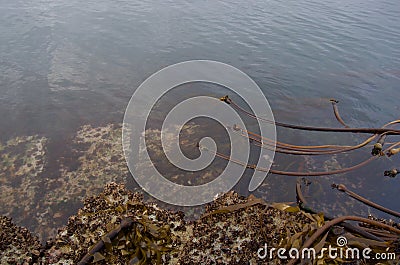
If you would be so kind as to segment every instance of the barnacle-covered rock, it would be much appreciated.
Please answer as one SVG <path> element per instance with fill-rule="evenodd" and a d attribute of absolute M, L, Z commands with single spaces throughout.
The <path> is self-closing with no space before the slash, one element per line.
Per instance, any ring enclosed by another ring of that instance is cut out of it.
<path fill-rule="evenodd" d="M 265 263 L 272 264 L 285 264 L 275 257 L 271 259 L 261 259 L 258 255 L 258 250 L 267 244 L 269 248 L 277 248 L 288 228 L 294 232 L 311 221 L 299 212 L 295 213 L 291 213 L 277 209 L 266 204 L 263 200 L 250 196 L 247 198 L 240 196 L 236 193 L 232 191 L 217 198 L 213 203 L 206 205 L 206 211 L 202 218 L 191 223 L 188 228 L 192 235 L 183 244 L 182 250 L 176 258 L 177 264 L 261 264 Z"/>
<path fill-rule="evenodd" d="M 31 234 L 26 228 L 15 226 L 10 218 L 4 216 L 0 216 L 0 264 L 33 264 L 39 258 L 41 246 L 39 241 L 37 237 Z"/>
<path fill-rule="evenodd" d="M 274 249 L 283 248 L 288 249 L 293 248 L 300 249 L 306 240 L 325 223 L 324 214 L 312 214 L 302 211 L 298 207 L 280 203 L 267 204 L 264 200 L 252 196 L 243 197 L 232 191 L 222 195 L 206 206 L 205 212 L 200 219 L 185 221 L 183 212 L 165 210 L 153 203 L 145 203 L 140 193 L 134 193 L 126 189 L 124 185 L 109 182 L 99 195 L 86 198 L 83 206 L 76 215 L 70 217 L 67 226 L 59 230 L 55 238 L 47 242 L 45 249 L 41 250 L 38 241 L 25 229 L 14 227 L 6 217 L 0 218 L 0 231 L 2 252 L 1 261 L 6 264 L 76 264 L 83 260 L 82 264 L 133 264 L 137 263 L 150 264 L 286 264 L 287 260 L 279 260 L 276 253 L 264 252 Z M 332 229 L 332 233 L 327 233 L 315 243 L 315 248 L 322 248 L 334 243 L 338 235 L 345 235 L 349 240 L 349 246 L 368 245 L 375 250 L 384 251 L 381 247 L 387 243 L 369 241 L 355 236 L 338 227 Z M 306 264 L 331 264 L 331 260 L 325 254 L 322 258 Z M 378 220 L 395 227 L 399 225 L 391 221 Z M 396 252 L 399 244 L 395 244 L 387 250 Z M 261 248 L 265 256 L 259 256 Z M 14 259 L 16 253 L 20 259 Z"/>
<path fill-rule="evenodd" d="M 112 183 L 106 185 L 104 191 L 97 196 L 87 198 L 84 203 L 84 207 L 79 210 L 77 215 L 70 217 L 67 226 L 61 230 L 53 241 L 48 243 L 49 248 L 43 262 L 50 264 L 57 264 L 62 261 L 63 262 L 77 263 L 89 250 L 95 244 L 100 240 L 107 242 L 104 252 L 97 254 L 97 258 L 100 264 L 125 264 L 131 260 L 137 247 L 146 248 L 141 244 L 150 243 L 145 240 L 155 240 L 151 242 L 162 250 L 175 248 L 178 243 L 178 239 L 172 235 L 170 231 L 185 225 L 182 213 L 169 211 L 160 209 L 154 204 L 144 204 L 142 195 L 128 191 L 123 185 Z M 131 227 L 131 230 L 122 231 L 115 241 L 107 238 L 107 233 L 117 228 L 124 218 L 130 218 L 134 221 L 136 225 Z M 150 251 L 146 261 L 157 260 L 157 254 L 163 253 L 161 258 L 164 264 L 171 258 L 163 250 L 158 253 Z M 135 242 L 131 233 L 142 238 Z M 163 233 L 162 236 L 157 233 Z"/>
<path fill-rule="evenodd" d="M 105 186 L 104 192 L 97 196 L 86 199 L 84 207 L 78 211 L 78 215 L 70 217 L 68 224 L 49 245 L 44 262 L 51 264 L 57 264 L 61 262 L 77 263 L 99 240 L 103 240 L 105 247 L 92 257 L 100 264 L 125 264 L 137 258 L 142 260 L 145 255 L 147 264 L 205 264 L 225 263 L 240 264 L 250 261 L 254 264 L 264 261 L 257 257 L 257 250 L 267 244 L 271 247 L 277 247 L 288 229 L 294 232 L 302 229 L 304 225 L 311 222 L 306 216 L 300 213 L 290 213 L 268 206 L 263 200 L 252 197 L 247 198 L 239 196 L 236 192 L 230 192 L 218 198 L 212 203 L 207 205 L 205 213 L 201 219 L 190 221 L 184 221 L 184 213 L 160 209 L 155 203 L 144 203 L 140 194 L 127 191 L 124 186 L 112 183 Z M 124 218 L 131 218 L 133 225 L 128 229 L 120 232 L 118 236 L 110 240 L 109 232 L 117 229 Z M 275 264 L 281 264 L 279 260 L 274 259 Z M 138 255 L 138 251 L 145 251 Z"/>

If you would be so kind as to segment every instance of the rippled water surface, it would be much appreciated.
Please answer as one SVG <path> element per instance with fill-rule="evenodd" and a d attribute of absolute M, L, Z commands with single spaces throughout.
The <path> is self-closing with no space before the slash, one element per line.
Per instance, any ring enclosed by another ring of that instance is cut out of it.
<path fill-rule="evenodd" d="M 57 179 L 60 157 L 69 157 L 63 151 L 65 145 L 82 125 L 100 126 L 110 123 L 121 123 L 125 108 L 134 90 L 151 74 L 171 64 L 192 59 L 208 59 L 228 63 L 242 70 L 255 80 L 268 98 L 276 120 L 299 124 L 326 126 L 339 126 L 332 113 L 329 98 L 338 98 L 341 114 L 348 124 L 357 127 L 377 127 L 400 116 L 400 4 L 399 0 L 365 1 L 348 0 L 252 1 L 78 1 L 74 0 L 40 1 L 0 0 L 0 140 L 4 142 L 16 136 L 35 135 L 46 136 L 48 157 L 44 171 L 37 178 Z M 400 210 L 398 195 L 400 188 L 399 178 L 391 179 L 382 177 L 383 170 L 399 165 L 396 157 L 391 161 L 387 159 L 346 175 L 324 178 L 314 178 L 308 194 L 316 208 L 329 209 L 333 201 L 345 202 L 353 207 L 352 213 L 364 215 L 374 211 L 332 191 L 329 186 L 333 182 L 344 182 L 362 195 L 396 210 Z M 370 153 L 370 149 L 353 154 L 314 160 L 295 160 L 287 156 L 276 156 L 276 166 L 294 171 L 310 167 L 337 164 L 348 166 L 364 159 Z M 302 133 L 278 129 L 278 139 L 295 143 L 359 143 L 365 136 Z M 268 200 L 294 201 L 294 178 L 270 175 L 259 193 Z M 39 224 L 29 224 L 29 218 L 18 219 L 24 211 L 20 205 L 21 210 L 13 215 L 21 224 L 35 227 Z M 6 204 L 0 203 L 0 213 L 7 213 Z M 196 94 L 188 88 L 181 96 Z M 38 204 L 36 211 L 40 213 L 44 209 Z M 79 205 L 75 204 L 70 208 L 73 213 Z M 343 213 L 345 207 L 336 209 L 338 213 Z M 8 200 L 4 190 L 2 200 Z M 167 100 L 173 105 L 175 97 Z M 8 175 L 3 174 L 0 185 Z M 212 93 L 218 96 L 219 90 Z"/>

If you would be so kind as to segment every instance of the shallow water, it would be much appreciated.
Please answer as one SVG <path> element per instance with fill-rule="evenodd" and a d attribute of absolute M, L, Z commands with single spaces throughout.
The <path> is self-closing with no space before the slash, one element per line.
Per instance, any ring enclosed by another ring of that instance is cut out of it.
<path fill-rule="evenodd" d="M 94 126 L 122 122 L 124 110 L 135 88 L 151 74 L 171 64 L 192 59 L 208 59 L 228 63 L 242 70 L 255 80 L 268 98 L 276 120 L 299 124 L 337 126 L 328 98 L 340 99 L 340 110 L 346 122 L 354 127 L 376 127 L 397 118 L 400 110 L 400 15 L 400 2 L 396 0 L 373 1 L 337 0 L 329 2 L 317 0 L 285 1 L 155 1 L 38 1 L 19 1 L 1 0 L 0 8 L 0 140 L 4 142 L 16 136 L 39 134 L 48 138 L 48 160 L 41 178 L 57 179 L 59 173 L 60 157 L 74 158 L 64 148 L 82 125 L 89 124 Z M 329 186 L 332 182 L 344 182 L 364 196 L 393 209 L 400 210 L 397 194 L 400 190 L 399 178 L 391 179 L 382 177 L 382 172 L 397 165 L 395 157 L 342 176 L 314 179 L 310 189 L 312 201 L 321 209 L 332 209 L 341 214 L 350 206 L 339 207 L 344 201 L 353 206 L 352 213 L 368 215 L 369 209 L 331 190 Z M 302 133 L 278 129 L 278 139 L 295 143 L 351 143 L 360 142 L 363 136 Z M 258 192 L 268 200 L 291 201 L 295 199 L 293 177 L 272 176 Z M 295 160 L 287 156 L 277 156 L 276 163 L 280 168 L 298 169 L 308 165 L 321 165 L 330 158 L 315 161 Z M 346 156 L 337 156 L 341 165 L 350 165 L 362 160 L 369 154 L 369 149 Z M 189 87 L 181 92 L 184 99 L 195 92 Z M 171 104 L 178 102 L 176 96 L 165 100 Z M 21 225 L 36 226 L 26 221 L 21 221 Z M 157 111 L 161 113 L 168 107 L 160 106 Z M 8 212 L 4 207 L 0 202 L 0 212 Z M 226 93 L 213 89 L 213 95 Z M 74 204 L 69 212 L 73 212 L 79 206 Z M 238 188 L 245 194 L 245 187 Z"/>

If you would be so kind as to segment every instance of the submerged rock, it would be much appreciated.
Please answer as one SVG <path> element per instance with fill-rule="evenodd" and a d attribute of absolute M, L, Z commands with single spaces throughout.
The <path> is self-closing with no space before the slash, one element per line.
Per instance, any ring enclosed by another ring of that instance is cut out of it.
<path fill-rule="evenodd" d="M 89 125 L 82 126 L 79 131 L 75 134 L 68 145 L 64 147 L 65 157 L 57 157 L 57 159 L 50 159 L 53 154 L 48 150 L 48 143 L 54 140 L 36 135 L 30 136 L 18 136 L 0 144 L 0 215 L 11 216 L 16 224 L 27 226 L 38 235 L 43 243 L 49 237 L 54 237 L 59 226 L 66 223 L 67 217 L 81 206 L 81 201 L 87 196 L 92 196 L 101 192 L 105 184 L 111 182 L 126 182 L 129 174 L 123 154 L 121 143 L 121 125 L 108 124 L 100 127 L 93 127 Z"/>
<path fill-rule="evenodd" d="M 95 244 L 103 240 L 104 246 L 92 255 L 97 264 L 125 264 L 143 261 L 147 264 L 285 264 L 284 260 L 277 259 L 276 253 L 271 257 L 260 258 L 256 252 L 267 245 L 269 249 L 283 247 L 287 249 L 291 247 L 299 248 L 306 238 L 324 223 L 323 215 L 311 215 L 289 206 L 280 204 L 269 205 L 251 197 L 245 198 L 232 191 L 219 197 L 205 207 L 205 212 L 201 218 L 189 221 L 183 212 L 163 209 L 158 205 L 144 200 L 143 195 L 129 191 L 124 186 L 113 182 L 125 183 L 129 175 L 121 145 L 121 126 L 112 124 L 101 127 L 83 126 L 76 134 L 70 146 L 74 159 L 61 157 L 57 175 L 50 178 L 45 178 L 48 159 L 46 144 L 48 139 L 37 136 L 18 137 L 0 145 L 0 215 L 13 216 L 17 224 L 28 223 L 35 227 L 34 233 L 40 235 L 56 235 L 53 239 L 49 240 L 44 248 L 40 248 L 37 238 L 24 228 L 14 226 L 7 217 L 0 217 L 0 264 L 75 264 L 81 260 Z M 220 173 L 217 168 L 203 174 L 182 174 L 165 166 L 172 181 L 182 184 L 198 185 L 213 179 Z M 160 130 L 149 130 L 149 148 L 161 169 L 166 164 L 162 157 L 160 146 Z M 180 138 L 183 146 L 188 151 L 195 149 L 197 140 L 193 140 L 196 125 L 189 125 L 184 128 L 187 136 Z M 84 198 L 84 206 L 73 216 L 69 217 L 68 224 L 57 232 L 57 227 L 65 223 L 69 209 L 79 209 Z M 324 162 L 323 168 L 327 170 L 340 168 L 338 161 L 334 158 Z M 116 231 L 127 217 L 131 222 L 131 226 L 120 230 L 114 238 L 109 235 L 110 231 Z M 315 165 L 316 161 L 310 160 L 305 163 L 308 169 Z M 348 208 L 355 207 L 355 204 L 343 206 L 343 202 L 337 201 L 336 204 Z M 152 178 L 145 171 L 147 164 L 143 164 L 143 175 Z M 290 209 L 290 213 L 281 209 Z"/>
<path fill-rule="evenodd" d="M 47 161 L 47 153 L 46 144 L 49 139 L 35 135 L 33 136 L 15 137 L 4 143 L 0 143 L 0 215 L 12 217 L 16 223 L 21 223 L 35 225 L 37 220 L 37 194 L 44 182 L 41 177 Z"/>

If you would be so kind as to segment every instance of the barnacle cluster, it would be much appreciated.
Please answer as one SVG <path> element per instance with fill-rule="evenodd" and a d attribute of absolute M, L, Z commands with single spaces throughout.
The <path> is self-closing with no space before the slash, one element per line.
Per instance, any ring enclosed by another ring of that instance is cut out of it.
<path fill-rule="evenodd" d="M 33 236 L 26 228 L 18 227 L 12 223 L 10 218 L 4 216 L 0 216 L 0 264 L 31 264 L 39 259 L 41 245 L 37 237 Z"/>
<path fill-rule="evenodd" d="M 154 204 L 144 204 L 142 195 L 128 191 L 123 185 L 112 183 L 105 186 L 104 191 L 97 196 L 87 198 L 84 203 L 84 207 L 79 210 L 77 215 L 70 217 L 67 226 L 61 230 L 53 242 L 48 243 L 50 247 L 43 261 L 52 264 L 69 262 L 75 264 L 89 252 L 92 246 L 102 239 L 106 247 L 93 254 L 93 258 L 101 264 L 125 264 L 134 259 L 166 263 L 170 258 L 168 251 L 177 247 L 179 239 L 170 232 L 184 225 L 183 214 L 160 209 Z M 130 218 L 133 224 L 119 231 L 117 235 L 111 238 L 110 231 L 116 230 L 124 218 Z"/>
<path fill-rule="evenodd" d="M 285 264 L 275 256 L 271 259 L 266 260 L 259 257 L 257 253 L 259 248 L 263 248 L 267 243 L 270 248 L 276 248 L 281 240 L 283 233 L 289 225 L 297 229 L 310 222 L 305 216 L 299 213 L 291 213 L 275 208 L 271 205 L 266 204 L 262 199 L 257 199 L 252 196 L 246 197 L 239 196 L 236 192 L 231 191 L 218 198 L 212 203 L 206 206 L 206 211 L 202 218 L 192 223 L 193 236 L 186 244 L 183 252 L 179 261 L 183 264 L 261 264 L 267 263 L 270 264 Z"/>

